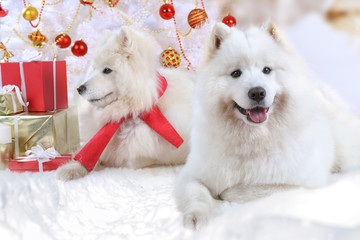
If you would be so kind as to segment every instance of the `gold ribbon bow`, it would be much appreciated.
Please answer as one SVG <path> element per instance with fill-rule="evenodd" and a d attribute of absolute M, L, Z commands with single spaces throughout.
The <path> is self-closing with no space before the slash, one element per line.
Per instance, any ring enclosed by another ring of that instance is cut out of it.
<path fill-rule="evenodd" d="M 10 51 L 8 51 L 4 44 L 1 41 L 0 43 L 0 51 L 2 51 L 3 49 L 4 53 L 2 59 L 0 59 L 0 63 L 4 63 L 8 62 L 8 59 L 14 56 Z"/>

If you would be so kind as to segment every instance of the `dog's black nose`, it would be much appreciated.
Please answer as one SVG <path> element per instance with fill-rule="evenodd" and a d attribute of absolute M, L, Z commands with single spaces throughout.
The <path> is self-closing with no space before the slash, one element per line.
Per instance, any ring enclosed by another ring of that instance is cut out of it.
<path fill-rule="evenodd" d="M 80 95 L 82 95 L 86 90 L 86 86 L 84 85 L 82 85 L 78 87 L 77 90 Z"/>
<path fill-rule="evenodd" d="M 266 94 L 266 92 L 264 88 L 260 87 L 256 87 L 251 89 L 250 90 L 248 93 L 249 98 L 257 102 L 259 102 L 265 98 Z"/>

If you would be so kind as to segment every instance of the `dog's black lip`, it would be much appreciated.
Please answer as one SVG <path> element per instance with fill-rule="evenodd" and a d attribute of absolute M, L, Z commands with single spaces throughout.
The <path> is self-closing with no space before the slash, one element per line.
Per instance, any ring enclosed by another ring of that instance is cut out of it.
<path fill-rule="evenodd" d="M 94 99 L 90 99 L 89 101 L 93 103 L 96 102 L 100 101 L 109 96 L 113 94 L 113 92 L 111 92 L 109 93 L 104 96 L 100 98 Z"/>
<path fill-rule="evenodd" d="M 234 101 L 234 105 L 238 110 L 240 113 L 246 116 L 247 116 L 247 120 L 253 123 L 258 124 L 263 122 L 256 122 L 252 121 L 252 120 L 247 112 L 246 112 L 247 110 L 243 108 Z M 260 108 L 264 109 L 264 107 L 261 106 L 257 106 L 253 108 L 251 109 Z M 266 108 L 265 107 L 266 111 L 267 112 L 268 112 L 270 107 Z"/>
<path fill-rule="evenodd" d="M 239 111 L 241 113 L 244 115 L 249 115 L 246 113 L 246 109 L 243 108 L 234 101 L 234 104 L 235 106 Z"/>

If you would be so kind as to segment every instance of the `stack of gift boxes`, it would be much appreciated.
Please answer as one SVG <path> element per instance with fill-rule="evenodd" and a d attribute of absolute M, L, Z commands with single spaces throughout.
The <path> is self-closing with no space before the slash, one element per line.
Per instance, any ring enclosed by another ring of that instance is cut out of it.
<path fill-rule="evenodd" d="M 11 171 L 16 171 L 21 172 L 26 171 L 53 170 L 61 164 L 71 160 L 71 154 L 78 150 L 80 142 L 77 112 L 76 107 L 68 107 L 66 61 L 43 61 L 41 62 L 26 62 L 0 63 L 0 168 L 4 169 L 8 166 Z M 38 156 L 31 154 L 25 157 L 25 153 L 35 147 L 44 149 L 45 154 L 42 158 L 47 158 L 47 161 L 40 161 Z M 46 157 L 45 150 L 53 147 L 61 156 Z"/>

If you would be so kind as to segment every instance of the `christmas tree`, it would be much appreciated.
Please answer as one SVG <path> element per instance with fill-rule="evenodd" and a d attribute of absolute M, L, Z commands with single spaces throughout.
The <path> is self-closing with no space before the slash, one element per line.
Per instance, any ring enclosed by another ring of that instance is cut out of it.
<path fill-rule="evenodd" d="M 95 44 L 101 36 L 104 29 L 114 30 L 126 25 L 157 40 L 161 47 L 160 51 L 166 50 L 170 47 L 180 55 L 181 61 L 180 68 L 194 70 L 200 64 L 204 43 L 209 34 L 217 16 L 217 12 L 203 0 L 168 1 L 156 0 L 81 0 L 77 1 L 71 0 L 31 0 L 17 1 L 3 0 L 1 4 L 0 17 L 0 41 L 13 57 L 8 61 L 12 62 L 21 61 L 51 61 L 55 58 L 67 61 L 69 91 L 74 90 L 79 85 L 85 72 Z M 197 12 L 193 18 L 188 14 L 195 8 Z"/>

